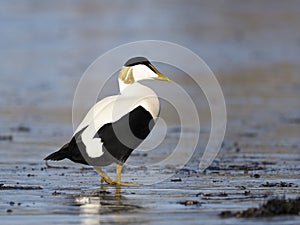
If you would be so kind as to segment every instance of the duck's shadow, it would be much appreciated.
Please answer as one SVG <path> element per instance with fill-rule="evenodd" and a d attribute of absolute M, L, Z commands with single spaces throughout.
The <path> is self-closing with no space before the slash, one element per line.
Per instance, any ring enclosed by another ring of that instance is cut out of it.
<path fill-rule="evenodd" d="M 68 205 L 79 207 L 79 215 L 90 215 L 113 214 L 118 214 L 126 212 L 131 211 L 142 209 L 142 207 L 137 205 L 132 204 L 132 201 L 121 195 L 121 187 L 111 187 L 103 185 L 99 189 L 91 190 L 85 192 L 78 195 L 74 194 L 68 196 Z"/>

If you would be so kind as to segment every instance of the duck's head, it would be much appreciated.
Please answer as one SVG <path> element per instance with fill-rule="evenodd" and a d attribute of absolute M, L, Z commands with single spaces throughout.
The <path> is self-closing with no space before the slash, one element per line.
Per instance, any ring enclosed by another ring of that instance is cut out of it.
<path fill-rule="evenodd" d="M 170 79 L 161 73 L 144 57 L 135 57 L 128 60 L 121 69 L 118 78 L 120 86 L 126 86 L 131 84 L 137 81 L 144 80 L 156 80 L 169 81 Z"/>

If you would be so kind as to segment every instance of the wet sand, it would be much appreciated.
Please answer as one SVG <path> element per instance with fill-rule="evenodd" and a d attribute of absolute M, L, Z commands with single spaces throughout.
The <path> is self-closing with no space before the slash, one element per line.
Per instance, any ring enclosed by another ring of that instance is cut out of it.
<path fill-rule="evenodd" d="M 2 153 L 1 162 L 1 184 L 0 188 L 1 198 L 0 210 L 1 218 L 7 224 L 41 222 L 45 224 L 61 223 L 92 224 L 106 223 L 123 224 L 197 224 L 201 222 L 207 224 L 228 223 L 263 224 L 271 220 L 273 224 L 297 224 L 300 220 L 299 216 L 281 216 L 273 218 L 261 219 L 222 218 L 218 215 L 223 211 L 231 210 L 236 211 L 258 206 L 267 200 L 276 197 L 294 198 L 300 195 L 299 186 L 300 157 L 299 152 L 299 119 L 296 91 L 299 95 L 299 80 L 291 73 L 285 78 L 295 81 L 288 84 L 275 79 L 282 71 L 276 66 L 258 70 L 247 70 L 225 76 L 221 80 L 227 103 L 229 121 L 224 144 L 219 155 L 210 167 L 203 173 L 196 172 L 197 164 L 192 160 L 183 170 L 177 171 L 173 177 L 158 184 L 136 187 L 121 187 L 121 197 L 116 197 L 118 190 L 114 187 L 107 185 L 100 186 L 98 175 L 90 168 L 83 168 L 68 161 L 50 164 L 59 168 L 46 168 L 42 158 L 69 138 L 69 124 L 46 114 L 40 120 L 21 126 L 20 122 L 14 122 L 12 112 L 9 116 L 1 115 L 8 120 L 1 129 L 1 135 L 8 134 L 12 136 L 12 140 L 0 140 Z M 146 166 L 137 171 L 125 169 L 123 179 L 127 181 L 135 181 L 137 176 L 147 180 L 154 179 Z M 146 160 L 147 156 L 142 154 L 133 154 L 131 160 Z M 248 85 L 240 85 L 239 73 L 243 73 Z M 282 95 L 271 94 L 270 90 L 281 90 Z M 175 168 L 163 168 L 165 173 L 172 173 Z M 31 115 L 39 115 L 39 110 L 31 113 Z M 112 173 L 114 168 L 110 166 L 107 170 Z M 269 79 L 268 73 L 272 73 L 274 77 Z M 175 138 L 178 131 L 174 130 Z M 254 86 L 256 91 L 251 91 Z"/>

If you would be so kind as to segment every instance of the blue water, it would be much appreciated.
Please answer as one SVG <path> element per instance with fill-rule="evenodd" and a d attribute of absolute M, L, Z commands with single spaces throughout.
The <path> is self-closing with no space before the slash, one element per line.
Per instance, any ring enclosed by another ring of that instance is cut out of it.
<path fill-rule="evenodd" d="M 105 52 L 121 44 L 139 40 L 152 39 L 171 41 L 187 47 L 201 56 L 214 71 L 222 75 L 222 71 L 233 70 L 239 68 L 271 65 L 275 63 L 298 63 L 300 59 L 300 1 L 253 1 L 249 2 L 233 1 L 175 1 L 171 0 L 163 1 L 140 1 L 136 0 L 124 1 L 81 1 L 77 0 L 49 1 L 30 0 L 18 1 L 0 1 L 0 50 L 0 105 L 71 105 L 76 84 L 84 71 L 92 61 Z"/>

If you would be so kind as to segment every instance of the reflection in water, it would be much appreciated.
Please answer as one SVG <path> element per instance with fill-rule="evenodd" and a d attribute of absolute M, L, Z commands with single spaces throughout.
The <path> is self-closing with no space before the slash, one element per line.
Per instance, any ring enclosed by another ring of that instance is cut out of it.
<path fill-rule="evenodd" d="M 140 206 L 129 204 L 129 200 L 121 195 L 121 187 L 116 187 L 108 191 L 103 184 L 100 189 L 88 192 L 77 196 L 75 195 L 72 196 L 72 205 L 78 207 L 79 207 L 79 214 L 81 218 L 81 224 L 99 224 L 104 221 L 107 221 L 108 218 L 110 222 L 128 222 L 128 217 L 124 216 L 120 216 L 126 212 L 130 212 L 141 208 Z"/>

